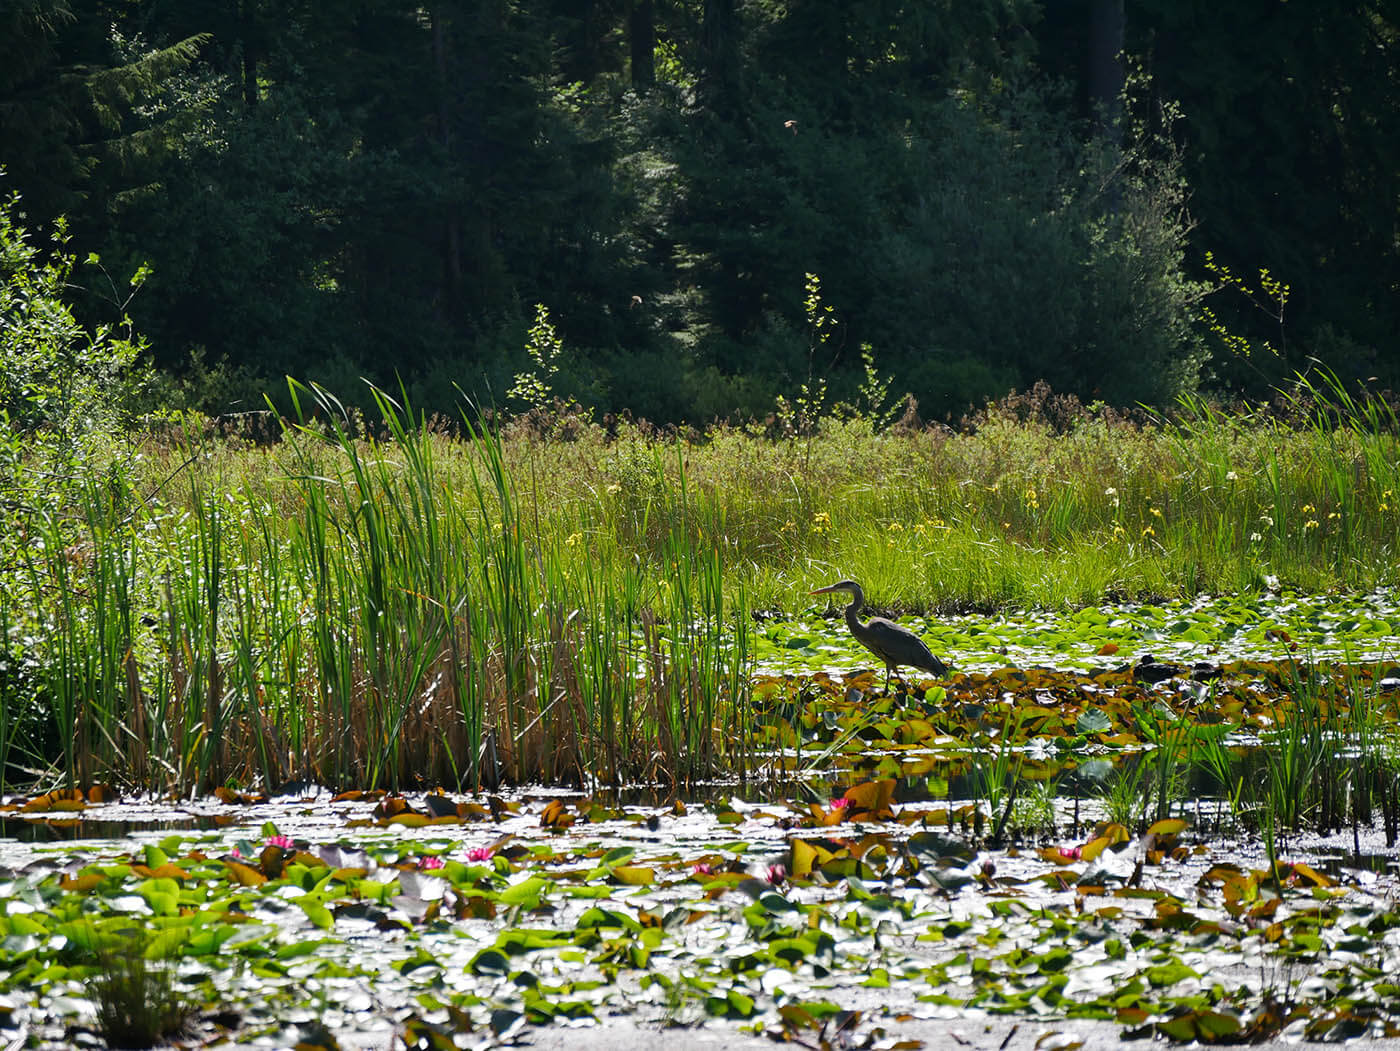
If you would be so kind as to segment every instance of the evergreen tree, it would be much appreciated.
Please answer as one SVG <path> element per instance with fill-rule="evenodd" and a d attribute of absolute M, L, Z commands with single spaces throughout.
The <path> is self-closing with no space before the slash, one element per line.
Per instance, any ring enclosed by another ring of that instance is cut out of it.
<path fill-rule="evenodd" d="M 0 9 L 0 142 L 4 142 L 4 161 L 14 185 L 22 188 L 30 208 L 50 220 L 64 213 L 85 213 L 94 224 L 104 220 L 107 200 L 150 179 L 152 164 L 166 145 L 165 129 L 135 111 L 159 89 L 160 84 L 194 61 L 202 38 L 190 37 L 159 49 L 123 48 L 120 36 L 112 36 L 106 5 L 97 0 L 8 0 Z"/>

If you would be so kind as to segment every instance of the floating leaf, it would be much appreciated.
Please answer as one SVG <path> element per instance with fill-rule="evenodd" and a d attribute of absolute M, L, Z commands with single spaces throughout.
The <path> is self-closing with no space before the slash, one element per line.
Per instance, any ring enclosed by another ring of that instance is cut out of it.
<path fill-rule="evenodd" d="M 1185 820 L 1176 818 L 1158 820 L 1148 827 L 1146 835 L 1158 837 L 1175 836 L 1185 830 L 1187 824 Z"/>
<path fill-rule="evenodd" d="M 1081 735 L 1091 735 L 1107 733 L 1112 729 L 1112 723 L 1108 716 L 1101 710 L 1097 708 L 1086 708 L 1080 713 L 1075 722 L 1075 732 Z"/>
<path fill-rule="evenodd" d="M 268 877 L 261 872 L 239 861 L 228 859 L 224 863 L 233 881 L 242 886 L 251 887 L 260 886 L 267 882 Z"/>
<path fill-rule="evenodd" d="M 817 848 L 801 839 L 793 839 L 790 844 L 790 852 L 788 864 L 788 871 L 791 877 L 798 879 L 806 879 L 811 876 L 817 857 Z"/>

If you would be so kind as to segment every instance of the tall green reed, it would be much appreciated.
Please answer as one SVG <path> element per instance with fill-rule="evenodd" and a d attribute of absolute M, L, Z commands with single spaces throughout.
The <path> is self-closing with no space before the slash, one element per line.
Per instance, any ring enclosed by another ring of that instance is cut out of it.
<path fill-rule="evenodd" d="M 28 616 L 40 627 L 42 702 L 50 706 L 57 777 L 69 785 L 105 779 L 181 791 L 306 778 L 339 786 L 484 785 L 510 781 L 687 780 L 743 773 L 747 759 L 748 608 L 732 597 L 720 538 L 695 531 L 687 493 L 662 485 L 655 516 L 668 532 L 666 586 L 655 564 L 618 554 L 615 542 L 578 545 L 573 523 L 604 537 L 608 524 L 561 516 L 546 494 L 522 490 L 497 431 L 468 429 L 467 489 L 438 463 L 439 440 L 409 408 L 375 391 L 381 420 L 367 428 L 325 391 L 292 384 L 293 418 L 285 420 L 279 473 L 226 486 L 217 472 L 193 473 L 183 514 L 151 515 L 139 530 L 131 524 L 136 498 L 92 482 L 72 494 L 78 514 L 35 519 L 42 536 L 27 563 Z M 16 590 L 5 588 L 0 618 L 12 616 Z M 16 737 L 6 719 L 5 754 Z"/>
<path fill-rule="evenodd" d="M 158 453 L 116 481 L 91 467 L 25 524 L 35 538 L 0 588 L 12 632 L 36 636 L 33 664 L 43 678 L 27 711 L 7 721 L 9 748 L 29 746 L 28 715 L 42 708 L 56 771 L 78 782 L 104 768 L 156 787 L 316 778 L 340 784 L 487 783 L 498 777 L 699 777 L 708 766 L 741 769 L 747 606 L 794 606 L 812 586 L 847 574 L 899 609 L 1100 602 L 1103 598 L 1259 588 L 1269 574 L 1295 585 L 1371 586 L 1394 578 L 1395 428 L 1388 411 L 1361 397 L 1330 410 L 1305 425 L 1199 407 L 1140 427 L 1091 413 L 1065 431 L 993 414 L 974 432 L 884 432 L 826 420 L 801 448 L 733 428 L 697 437 L 583 423 L 546 438 L 490 427 L 453 442 L 385 395 L 373 422 L 358 421 L 325 392 L 298 387 L 281 442 L 272 452 L 211 440 Z M 171 459 L 194 459 L 167 508 L 151 502 Z"/>

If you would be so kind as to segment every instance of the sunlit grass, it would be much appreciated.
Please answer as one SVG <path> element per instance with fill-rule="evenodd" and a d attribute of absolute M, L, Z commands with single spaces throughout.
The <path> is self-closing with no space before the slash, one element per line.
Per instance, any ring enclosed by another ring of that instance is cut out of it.
<path fill-rule="evenodd" d="M 180 791 L 308 778 L 353 787 L 522 781 L 685 781 L 742 771 L 748 763 L 748 611 L 804 609 L 810 589 L 843 577 L 859 578 L 876 604 L 908 611 L 1074 606 L 1134 598 L 1182 598 L 1276 587 L 1368 589 L 1395 584 L 1400 452 L 1393 413 L 1326 389 L 1292 405 L 1293 419 L 1189 403 L 1171 420 L 1129 421 L 1088 409 L 1056 426 L 1012 403 L 987 410 L 971 428 L 876 433 L 866 420 L 825 420 L 815 434 L 776 439 L 742 427 L 719 427 L 706 436 L 537 416 L 498 429 L 427 423 L 382 395 L 378 422 L 350 419 L 328 393 L 295 388 L 299 411 L 270 445 L 217 436 L 201 425 L 131 436 L 131 446 L 41 500 L 6 505 L 1 586 L 0 757 L 10 783 L 38 770 L 76 784 L 105 778 Z"/>

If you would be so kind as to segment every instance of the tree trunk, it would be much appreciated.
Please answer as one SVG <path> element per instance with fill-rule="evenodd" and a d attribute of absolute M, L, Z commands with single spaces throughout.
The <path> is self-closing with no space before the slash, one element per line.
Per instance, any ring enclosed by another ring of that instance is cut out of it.
<path fill-rule="evenodd" d="M 634 89 L 640 92 L 655 84 L 655 48 L 656 44 L 654 0 L 633 0 L 629 18 L 629 30 L 631 61 L 631 82 Z"/>
<path fill-rule="evenodd" d="M 449 89 L 446 34 L 440 9 L 434 8 L 428 11 L 432 29 L 432 48 L 438 95 L 436 111 L 439 141 L 448 163 L 452 164 L 452 137 L 448 93 Z M 461 246 L 461 225 L 456 201 L 445 201 L 443 223 L 446 285 L 444 309 L 449 313 L 456 301 L 462 277 Z"/>
<path fill-rule="evenodd" d="M 239 33 L 241 41 L 241 67 L 243 96 L 247 107 L 252 108 L 258 104 L 257 65 L 258 51 L 255 40 L 256 27 L 254 7 L 257 0 L 243 0 L 239 5 Z"/>
<path fill-rule="evenodd" d="M 700 38 L 701 62 L 701 86 L 708 106 L 723 118 L 731 118 L 733 98 L 736 93 L 737 65 L 737 19 L 736 0 L 704 0 Z"/>
<path fill-rule="evenodd" d="M 1121 110 L 1121 95 L 1125 82 L 1125 76 L 1122 57 L 1125 35 L 1125 13 L 1123 0 L 1093 0 L 1091 13 L 1088 72 L 1089 100 L 1095 112 L 1096 124 L 1101 134 L 1116 145 L 1122 143 Z"/>

